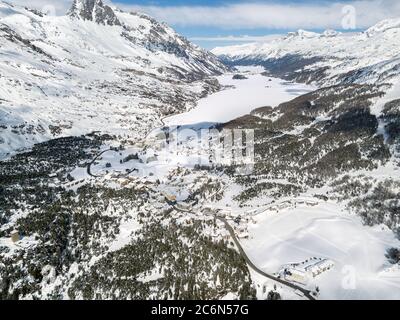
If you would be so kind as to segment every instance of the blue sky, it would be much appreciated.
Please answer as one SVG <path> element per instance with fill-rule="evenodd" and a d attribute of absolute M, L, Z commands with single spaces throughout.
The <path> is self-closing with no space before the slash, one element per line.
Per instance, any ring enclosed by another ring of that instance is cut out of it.
<path fill-rule="evenodd" d="M 333 29 L 345 32 L 351 32 L 363 30 L 386 18 L 400 17 L 400 0 L 350 0 L 328 1 L 302 0 L 298 1 L 288 0 L 257 0 L 253 1 L 233 0 L 229 1 L 223 0 L 113 0 L 114 4 L 125 7 L 143 11 L 169 24 L 176 30 L 201 46 L 209 49 L 216 46 L 237 44 L 258 41 L 265 41 L 274 35 L 285 34 L 290 31 L 301 29 L 320 32 L 327 29 Z"/>
<path fill-rule="evenodd" d="M 332 0 L 322 0 L 318 1 L 312 0 L 278 0 L 274 1 L 270 0 L 249 1 L 237 0 L 228 0 L 230 1 L 224 0 L 122 0 L 118 2 L 125 3 L 132 3 L 140 5 L 146 5 L 169 6 L 193 6 L 197 5 L 204 6 L 218 6 L 231 4 L 238 3 L 285 3 L 297 4 L 302 3 L 324 3 L 322 2 L 328 3 Z"/>
<path fill-rule="evenodd" d="M 216 46 L 228 45 L 259 41 L 267 41 L 276 36 L 300 29 L 320 32 L 327 29 L 333 29 L 345 32 L 351 32 L 363 30 L 384 19 L 391 18 L 400 18 L 400 0 L 319 0 L 255 0 L 249 1 L 239 0 L 104 0 L 102 1 L 125 10 L 145 12 L 160 21 L 166 22 L 180 33 L 201 46 L 210 49 Z M 42 8 L 47 4 L 56 6 L 57 14 L 64 14 L 71 5 L 72 0 L 7 0 L 15 3 L 33 7 Z"/>

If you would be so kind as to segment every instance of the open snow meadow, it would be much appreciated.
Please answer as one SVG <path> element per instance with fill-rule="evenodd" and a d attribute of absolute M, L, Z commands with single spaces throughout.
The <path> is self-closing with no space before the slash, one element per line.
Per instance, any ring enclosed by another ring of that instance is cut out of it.
<path fill-rule="evenodd" d="M 295 208 L 281 209 L 279 213 L 268 211 L 256 216 L 255 223 L 249 228 L 250 240 L 243 240 L 243 245 L 249 256 L 261 268 L 272 273 L 278 272 L 283 265 L 306 261 L 315 257 L 329 259 L 334 263 L 333 269 L 308 282 L 307 286 L 312 288 L 318 286 L 321 291 L 320 299 L 400 299 L 400 269 L 389 265 L 384 257 L 387 248 L 399 246 L 400 242 L 386 226 L 369 227 L 364 225 L 359 217 L 345 212 L 341 206 L 334 203 L 321 203 L 314 207 L 299 205 Z"/>

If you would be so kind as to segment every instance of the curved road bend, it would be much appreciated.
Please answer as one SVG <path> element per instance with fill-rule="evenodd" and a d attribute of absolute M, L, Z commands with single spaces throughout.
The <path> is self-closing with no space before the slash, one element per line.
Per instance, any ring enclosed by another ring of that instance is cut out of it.
<path fill-rule="evenodd" d="M 276 277 L 266 273 L 257 267 L 249 258 L 240 243 L 233 229 L 226 219 L 213 215 L 217 219 L 224 223 L 225 226 L 237 247 L 240 253 L 247 263 L 254 271 L 263 276 L 295 290 L 302 292 L 307 299 L 311 300 L 317 300 L 311 295 L 311 291 L 305 289 L 295 284 Z M 181 212 L 194 214 L 193 212 L 186 210 L 181 209 L 176 207 L 177 206 L 172 206 L 175 210 Z"/>
<path fill-rule="evenodd" d="M 254 271 L 263 276 L 279 283 L 286 286 L 299 291 L 303 293 L 305 297 L 311 300 L 317 300 L 311 295 L 311 291 L 305 289 L 299 286 L 292 283 L 268 274 L 257 267 L 249 258 L 237 238 L 233 228 L 231 226 L 226 219 L 217 216 L 213 216 L 218 220 L 224 223 L 225 226 L 237 247 L 240 253 L 247 263 Z M 90 176 L 95 177 L 101 177 L 95 175 L 91 173 L 91 165 L 102 155 L 107 152 L 113 149 L 109 149 L 103 151 L 96 156 L 87 166 L 87 172 Z M 174 209 L 181 212 L 190 213 L 195 214 L 189 211 L 180 209 L 175 206 L 173 206 Z"/>
<path fill-rule="evenodd" d="M 276 277 L 266 273 L 258 268 L 249 258 L 245 252 L 238 239 L 237 238 L 233 228 L 230 225 L 225 219 L 220 217 L 215 217 L 226 225 L 225 226 L 230 234 L 236 245 L 240 253 L 250 267 L 256 272 L 265 277 L 275 281 L 291 288 L 297 290 L 301 291 L 304 295 L 306 297 L 310 300 L 317 300 L 311 295 L 311 291 L 305 289 L 292 283 Z"/>
<path fill-rule="evenodd" d="M 101 177 L 102 176 L 95 175 L 91 173 L 91 167 L 97 159 L 105 153 L 109 151 L 115 151 L 112 149 L 106 149 L 108 150 L 104 150 L 98 154 L 96 156 L 87 166 L 87 172 L 89 176 L 97 178 Z"/>

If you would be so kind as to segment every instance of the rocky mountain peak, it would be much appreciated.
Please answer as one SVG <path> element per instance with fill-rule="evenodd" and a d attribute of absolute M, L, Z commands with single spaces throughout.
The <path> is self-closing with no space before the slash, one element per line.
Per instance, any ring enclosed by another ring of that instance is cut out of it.
<path fill-rule="evenodd" d="M 121 25 L 121 22 L 120 22 L 112 8 L 104 4 L 102 0 L 74 0 L 71 8 L 67 14 L 71 17 L 95 22 L 99 24 L 110 25 Z"/>

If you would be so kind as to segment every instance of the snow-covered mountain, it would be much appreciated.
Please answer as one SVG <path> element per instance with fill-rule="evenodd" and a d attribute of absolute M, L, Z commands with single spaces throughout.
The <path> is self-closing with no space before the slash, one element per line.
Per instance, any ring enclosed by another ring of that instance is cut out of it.
<path fill-rule="evenodd" d="M 285 36 L 266 43 L 254 43 L 236 46 L 215 48 L 212 52 L 220 57 L 226 62 L 233 65 L 248 64 L 262 64 L 274 75 L 304 82 L 315 82 L 322 86 L 344 83 L 382 83 L 387 82 L 392 83 L 399 79 L 400 73 L 400 54 L 398 49 L 400 41 L 400 19 L 390 19 L 379 23 L 364 32 L 347 34 L 329 30 L 321 34 L 302 30 L 292 32 Z"/>
<path fill-rule="evenodd" d="M 143 135 L 165 115 L 184 110 L 194 104 L 199 97 L 218 89 L 218 84 L 209 77 L 225 71 L 226 67 L 212 54 L 197 47 L 166 25 L 157 21 L 146 15 L 134 12 L 130 13 L 106 6 L 101 0 L 75 0 L 67 15 L 57 17 L 44 15 L 38 11 L 20 7 L 0 1 L 0 155 L 4 156 L 20 148 L 29 147 L 36 143 L 60 136 L 77 135 L 99 130 L 128 139 Z"/>
<path fill-rule="evenodd" d="M 66 16 L 50 17 L 36 11 L 7 4 L 0 2 L 0 299 L 189 299 L 299 299 L 301 294 L 308 299 L 398 299 L 400 282 L 400 143 L 399 20 L 385 21 L 360 34 L 342 34 L 330 29 L 322 34 L 299 30 L 271 43 L 214 49 L 229 65 L 261 65 L 265 67 L 238 67 L 230 73 L 217 57 L 192 44 L 165 25 L 143 14 L 124 12 L 106 5 L 100 0 L 75 0 Z M 357 272 L 357 287 L 349 291 L 341 281 L 349 265 Z M 243 166 L 241 129 L 255 130 L 246 132 L 246 153 L 254 151 L 252 166 Z M 184 129 L 209 127 L 212 122 L 212 134 L 198 139 Z M 168 117 L 198 103 L 194 109 L 174 117 Z M 313 83 L 317 86 L 293 83 L 280 78 Z M 214 157 L 222 150 L 224 154 L 221 164 Z M 226 161 L 234 154 L 239 163 Z M 221 130 L 220 140 L 215 130 Z"/>

